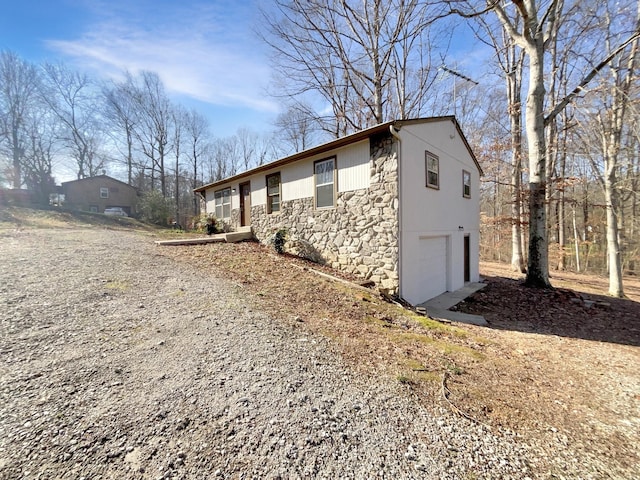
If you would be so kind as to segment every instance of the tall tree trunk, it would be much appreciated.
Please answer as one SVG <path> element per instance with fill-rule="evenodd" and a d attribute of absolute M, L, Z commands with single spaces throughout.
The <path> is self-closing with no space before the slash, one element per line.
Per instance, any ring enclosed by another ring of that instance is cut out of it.
<path fill-rule="evenodd" d="M 542 33 L 539 33 L 540 38 L 536 38 L 535 43 L 529 45 L 528 52 L 530 62 L 529 89 L 527 98 L 526 119 L 526 127 L 529 151 L 530 188 L 529 207 L 529 251 L 526 284 L 530 286 L 546 288 L 550 286 L 548 271 L 548 248 L 546 214 L 546 149 L 544 119 L 544 98 L 545 94 L 544 79 L 544 55 Z"/>
<path fill-rule="evenodd" d="M 559 194 L 558 203 L 558 236 L 559 258 L 557 268 L 558 270 L 562 271 L 566 269 L 566 254 L 565 250 L 567 241 L 566 236 L 566 229 L 565 225 L 566 219 L 566 207 L 565 203 L 566 191 L 566 184 L 565 180 L 566 172 L 566 162 L 567 140 L 566 133 L 562 138 L 561 144 L 557 155 L 558 163 L 557 167 L 559 172 L 560 186 L 558 190 Z M 566 126 L 566 117 L 564 122 Z"/>
<path fill-rule="evenodd" d="M 573 230 L 574 240 L 575 252 L 576 272 L 580 273 L 581 269 L 580 260 L 580 249 L 579 247 L 580 243 L 580 239 L 578 233 L 576 222 L 576 210 L 575 205 L 572 210 L 572 218 Z"/>
<path fill-rule="evenodd" d="M 607 250 L 609 273 L 609 288 L 608 293 L 613 296 L 621 298 L 624 297 L 622 278 L 622 270 L 618 221 L 618 211 L 619 206 L 618 193 L 616 187 L 616 178 L 615 169 L 611 168 L 609 172 L 605 176 L 605 196 L 607 220 Z"/>
<path fill-rule="evenodd" d="M 636 58 L 638 54 L 638 37 L 633 40 L 625 66 L 622 60 L 615 65 L 611 66 L 611 71 L 613 79 L 611 94 L 612 98 L 610 110 L 600 117 L 603 127 L 603 150 L 605 163 L 604 184 L 607 219 L 607 256 L 609 271 L 609 294 L 616 297 L 623 297 L 622 264 L 619 217 L 622 210 L 622 205 L 620 199 L 620 187 L 617 183 L 618 168 L 624 123 L 630 100 L 632 83 L 635 79 L 635 72 Z M 639 0 L 636 13 L 636 28 L 640 28 L 640 0 Z"/>
<path fill-rule="evenodd" d="M 133 178 L 133 139 L 131 131 L 127 129 L 126 133 L 127 149 L 127 164 L 128 184 L 132 186 Z"/>
<path fill-rule="evenodd" d="M 18 189 L 22 186 L 21 163 L 21 150 L 19 146 L 19 140 L 18 129 L 17 125 L 12 128 L 12 147 L 13 165 L 13 169 L 12 173 L 13 177 L 12 181 L 14 189 Z"/>
<path fill-rule="evenodd" d="M 511 193 L 512 245 L 511 267 L 516 271 L 525 272 L 525 264 L 522 251 L 521 234 L 522 225 L 521 220 L 522 213 L 521 196 L 522 155 L 521 94 L 521 86 L 522 64 L 514 59 L 514 65 L 512 70 L 507 76 L 508 103 L 511 132 L 511 144 L 512 158 L 511 181 L 512 189 Z"/>

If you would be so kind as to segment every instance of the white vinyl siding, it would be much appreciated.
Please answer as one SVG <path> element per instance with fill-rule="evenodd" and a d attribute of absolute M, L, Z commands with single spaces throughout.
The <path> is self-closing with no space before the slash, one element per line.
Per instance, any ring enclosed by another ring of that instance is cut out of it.
<path fill-rule="evenodd" d="M 479 172 L 465 144 L 458 133 L 453 122 L 448 120 L 404 125 L 400 132 L 402 140 L 399 144 L 402 166 L 399 173 L 402 206 L 400 210 L 402 229 L 401 241 L 400 296 L 413 304 L 418 304 L 443 291 L 454 291 L 464 286 L 464 236 L 470 236 L 470 281 L 478 281 L 479 204 L 476 193 L 479 185 Z M 426 165 L 425 150 L 438 158 L 438 179 L 439 189 L 425 187 L 426 181 Z M 462 169 L 471 174 L 471 200 L 462 196 Z M 441 254 L 446 249 L 446 257 Z"/>
<path fill-rule="evenodd" d="M 309 160 L 305 160 L 288 165 L 282 169 L 281 179 L 282 181 L 282 201 L 288 201 L 312 197 L 314 196 L 314 188 L 313 161 Z"/>
<path fill-rule="evenodd" d="M 354 145 L 342 149 L 337 152 L 338 164 L 338 192 L 344 192 L 368 188 L 370 187 L 370 149 L 369 140 L 365 140 Z"/>

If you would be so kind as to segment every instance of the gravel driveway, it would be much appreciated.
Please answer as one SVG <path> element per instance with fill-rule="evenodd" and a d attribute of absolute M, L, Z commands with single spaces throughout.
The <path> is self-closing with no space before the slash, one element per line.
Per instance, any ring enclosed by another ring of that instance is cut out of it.
<path fill-rule="evenodd" d="M 256 310 L 243 295 L 242 287 L 165 258 L 149 234 L 100 229 L 34 230 L 6 233 L 0 240 L 0 478 L 408 478 L 525 478 L 539 472 L 533 452 L 513 435 L 495 435 L 483 427 L 444 412 L 430 412 L 419 406 L 407 387 L 390 378 L 363 378 L 346 368 L 326 340 L 306 333 L 304 323 L 292 328 Z"/>

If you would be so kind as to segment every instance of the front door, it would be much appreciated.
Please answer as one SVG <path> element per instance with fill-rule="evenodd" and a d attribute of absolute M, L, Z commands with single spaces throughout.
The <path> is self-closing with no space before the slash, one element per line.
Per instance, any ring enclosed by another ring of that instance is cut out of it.
<path fill-rule="evenodd" d="M 470 238 L 467 234 L 464 238 L 464 281 L 469 283 L 470 279 Z"/>
<path fill-rule="evenodd" d="M 250 226 L 251 222 L 251 194 L 250 183 L 249 182 L 240 184 L 240 206 L 241 226 Z"/>

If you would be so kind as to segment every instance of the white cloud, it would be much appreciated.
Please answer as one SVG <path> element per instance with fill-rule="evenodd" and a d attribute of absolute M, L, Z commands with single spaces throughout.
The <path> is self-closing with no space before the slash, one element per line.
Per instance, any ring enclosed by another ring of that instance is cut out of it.
<path fill-rule="evenodd" d="M 71 59 L 76 65 L 96 71 L 98 75 L 109 77 L 119 77 L 125 69 L 134 73 L 143 70 L 153 71 L 159 74 L 169 92 L 190 97 L 214 105 L 242 107 L 262 112 L 277 112 L 276 104 L 265 97 L 264 91 L 269 75 L 264 56 L 259 51 L 244 17 L 231 11 L 225 12 L 212 5 L 184 5 L 183 9 L 169 8 L 160 1 L 156 9 L 145 12 L 124 9 L 119 12 L 112 9 L 96 24 L 87 26 L 87 32 L 81 38 L 73 40 L 49 40 L 49 47 Z"/>

